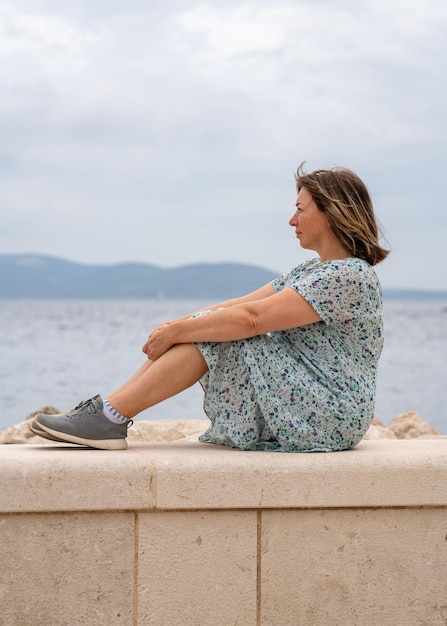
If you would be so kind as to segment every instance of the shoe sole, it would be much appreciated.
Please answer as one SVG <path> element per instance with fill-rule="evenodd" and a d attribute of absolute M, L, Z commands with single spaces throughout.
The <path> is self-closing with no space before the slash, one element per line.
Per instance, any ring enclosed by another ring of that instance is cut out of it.
<path fill-rule="evenodd" d="M 64 442 L 64 440 L 50 434 L 46 432 L 39 427 L 33 422 L 28 425 L 29 429 L 32 433 L 48 440 L 59 442 Z"/>
<path fill-rule="evenodd" d="M 126 439 L 113 439 L 97 440 L 84 438 L 69 434 L 55 431 L 39 423 L 37 419 L 35 421 L 39 428 L 43 430 L 47 433 L 57 438 L 57 440 L 64 442 L 72 443 L 98 449 L 109 450 L 123 450 L 127 449 L 127 443 Z"/>

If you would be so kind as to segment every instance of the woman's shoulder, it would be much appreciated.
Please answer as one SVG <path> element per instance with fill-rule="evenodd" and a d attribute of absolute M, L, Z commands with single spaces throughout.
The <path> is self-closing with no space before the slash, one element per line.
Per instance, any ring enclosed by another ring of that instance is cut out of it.
<path fill-rule="evenodd" d="M 375 316 L 381 309 L 381 298 L 382 290 L 378 279 L 372 266 L 362 259 L 352 257 L 344 259 L 322 262 L 311 271 L 303 280 L 299 280 L 293 285 L 297 290 L 311 305 L 319 314 L 323 321 L 329 323 L 351 319 L 356 316 L 355 311 L 363 311 L 360 316 L 364 315 L 365 311 L 374 310 Z"/>
<path fill-rule="evenodd" d="M 315 257 L 301 263 L 271 282 L 277 290 L 286 286 L 290 286 L 295 287 L 302 284 L 319 286 L 322 282 L 326 285 L 333 283 L 344 284 L 367 283 L 376 288 L 380 288 L 378 278 L 373 268 L 368 262 L 356 257 L 349 257 L 344 259 L 325 261 L 322 262 L 319 257 Z"/>
<path fill-rule="evenodd" d="M 346 257 L 348 258 L 338 259 L 320 262 L 320 267 L 344 268 L 342 267 L 353 268 L 362 271 L 367 268 L 371 268 L 370 264 L 366 261 L 357 257 Z"/>
<path fill-rule="evenodd" d="M 349 275 L 355 275 L 376 276 L 376 274 L 372 266 L 365 260 L 355 257 L 349 257 L 344 259 L 325 261 L 314 267 L 315 272 L 332 273 L 343 273 Z"/>
<path fill-rule="evenodd" d="M 299 271 L 324 268 L 337 269 L 345 267 L 349 268 L 353 268 L 360 271 L 366 271 L 373 268 L 367 261 L 357 257 L 350 257 L 325 261 L 321 261 L 320 257 L 313 257 L 313 258 L 306 260 L 294 267 L 291 271 Z"/>
<path fill-rule="evenodd" d="M 301 271 L 294 274 L 292 281 L 297 285 L 306 285 L 306 287 L 327 290 L 332 285 L 338 288 L 342 286 L 349 288 L 357 286 L 359 289 L 363 287 L 376 292 L 381 292 L 380 282 L 374 269 L 367 261 L 356 257 L 351 257 L 343 259 L 321 262 L 318 258 L 318 262 L 314 262 L 306 266 L 305 271 Z"/>

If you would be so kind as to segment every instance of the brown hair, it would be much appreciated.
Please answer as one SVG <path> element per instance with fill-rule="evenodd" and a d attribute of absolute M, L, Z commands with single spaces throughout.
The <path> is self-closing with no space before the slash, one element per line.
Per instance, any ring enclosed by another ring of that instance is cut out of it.
<path fill-rule="evenodd" d="M 334 233 L 341 243 L 353 256 L 366 260 L 370 265 L 374 265 L 385 259 L 390 252 L 379 245 L 379 238 L 380 234 L 371 199 L 368 190 L 360 178 L 350 170 L 344 168 L 320 169 L 308 174 L 303 173 L 303 162 L 299 167 L 295 176 L 298 193 L 301 188 L 306 188 L 311 195 L 319 210 L 326 215 Z"/>

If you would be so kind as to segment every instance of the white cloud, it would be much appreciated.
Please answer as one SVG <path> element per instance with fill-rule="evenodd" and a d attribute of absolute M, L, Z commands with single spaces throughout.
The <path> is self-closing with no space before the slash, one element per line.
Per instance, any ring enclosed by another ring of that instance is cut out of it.
<path fill-rule="evenodd" d="M 3 18 L 0 23 L 1 35 L 0 53 L 5 56 L 22 52 L 35 53 L 45 49 L 64 50 L 77 54 L 87 44 L 97 42 L 96 38 L 90 33 L 81 32 L 73 27 L 63 18 L 34 15 L 21 15 L 7 19 Z"/>
<path fill-rule="evenodd" d="M 245 5 L 228 8 L 218 8 L 202 5 L 184 13 L 178 16 L 177 20 L 187 31 L 203 33 L 207 45 L 213 54 L 213 60 L 230 60 L 236 56 L 239 61 L 239 56 L 275 51 L 285 42 L 284 21 L 293 16 L 293 10 L 286 8 L 267 8 Z"/>

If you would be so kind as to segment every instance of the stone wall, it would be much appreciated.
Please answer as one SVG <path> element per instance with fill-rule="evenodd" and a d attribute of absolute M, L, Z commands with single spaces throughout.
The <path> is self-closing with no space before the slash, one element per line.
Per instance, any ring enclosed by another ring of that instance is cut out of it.
<path fill-rule="evenodd" d="M 117 625 L 292 626 L 433 626 L 447 624 L 447 441 L 443 439 L 368 439 L 353 450 L 326 454 L 282 454 L 271 452 L 245 452 L 199 443 L 192 437 L 170 442 L 132 442 L 126 452 L 107 452 L 60 444 L 0 446 L 0 625 L 5 626 L 112 626 Z"/>

